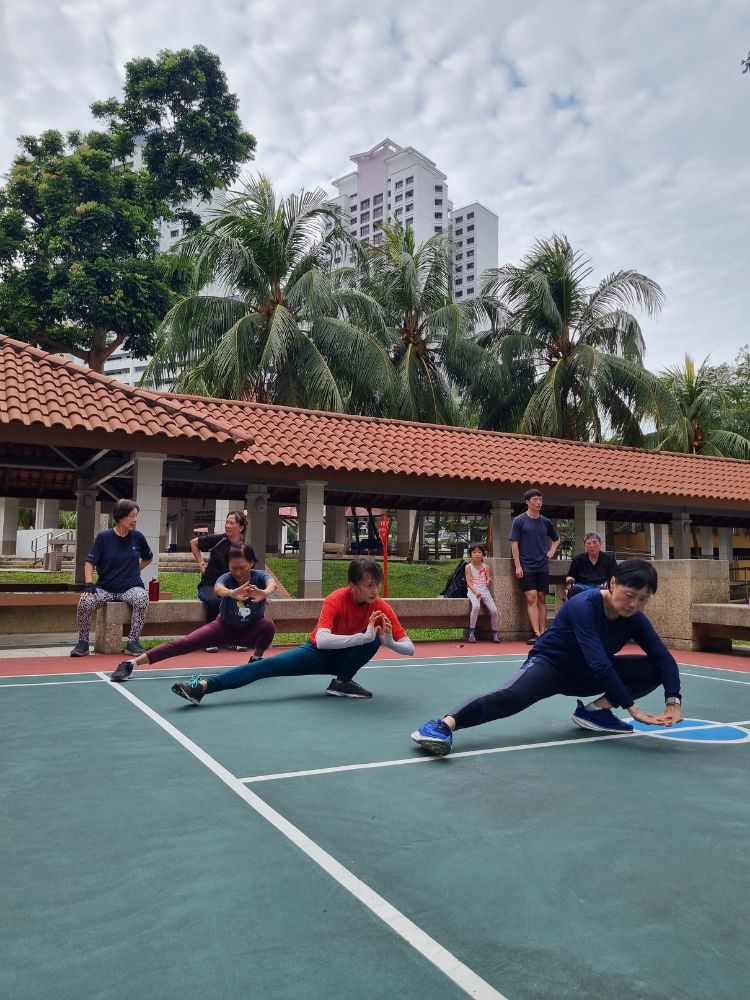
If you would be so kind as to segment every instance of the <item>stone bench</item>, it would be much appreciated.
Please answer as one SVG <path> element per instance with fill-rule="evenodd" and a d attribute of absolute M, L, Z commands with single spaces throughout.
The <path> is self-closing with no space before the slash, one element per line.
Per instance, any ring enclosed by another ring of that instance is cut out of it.
<path fill-rule="evenodd" d="M 75 592 L 51 592 L 47 591 L 35 592 L 0 592 L 0 632 L 4 635 L 20 635 L 30 633 L 68 633 L 76 631 L 76 610 L 80 594 Z"/>
<path fill-rule="evenodd" d="M 467 628 L 470 608 L 468 599 L 418 598 L 396 598 L 388 600 L 407 631 L 416 628 Z M 205 612 L 203 603 L 194 599 L 152 602 L 149 606 L 147 618 L 142 635 L 171 636 L 188 634 L 205 623 Z M 323 599 L 278 599 L 267 602 L 268 614 L 280 632 L 310 632 L 318 619 Z M 110 602 L 99 609 L 96 622 L 95 651 L 99 653 L 119 653 L 130 626 L 130 607 L 122 602 Z M 480 637 L 489 636 L 487 617 L 480 614 L 478 633 Z"/>
<path fill-rule="evenodd" d="M 747 604 L 713 603 L 694 603 L 691 608 L 691 619 L 694 643 L 693 648 L 706 651 L 723 652 L 731 652 L 731 639 L 750 639 L 750 608 Z"/>

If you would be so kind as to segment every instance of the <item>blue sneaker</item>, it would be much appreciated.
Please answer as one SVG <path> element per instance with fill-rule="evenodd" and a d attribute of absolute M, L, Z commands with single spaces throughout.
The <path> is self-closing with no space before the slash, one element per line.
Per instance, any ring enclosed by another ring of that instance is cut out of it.
<path fill-rule="evenodd" d="M 441 720 L 432 720 L 427 722 L 411 734 L 411 739 L 428 753 L 438 756 L 444 756 L 450 754 L 452 747 L 452 732 L 446 723 Z"/>
<path fill-rule="evenodd" d="M 599 709 L 595 710 L 586 708 L 581 700 L 578 700 L 576 709 L 571 720 L 580 728 L 593 731 L 615 733 L 630 733 L 634 731 L 632 725 L 616 717 L 610 709 Z"/>

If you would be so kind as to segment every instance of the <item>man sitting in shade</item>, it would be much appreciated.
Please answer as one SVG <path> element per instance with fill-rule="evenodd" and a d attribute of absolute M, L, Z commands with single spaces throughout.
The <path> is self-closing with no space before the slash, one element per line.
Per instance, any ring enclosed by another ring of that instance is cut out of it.
<path fill-rule="evenodd" d="M 565 582 L 568 598 L 591 589 L 602 589 L 608 585 L 617 568 L 617 564 L 613 555 L 601 549 L 602 543 L 601 536 L 596 532 L 588 532 L 584 537 L 584 552 L 573 557 Z"/>

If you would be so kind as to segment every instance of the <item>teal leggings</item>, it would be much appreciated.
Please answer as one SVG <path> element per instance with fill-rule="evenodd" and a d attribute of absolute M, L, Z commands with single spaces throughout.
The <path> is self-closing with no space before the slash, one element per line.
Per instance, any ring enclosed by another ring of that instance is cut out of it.
<path fill-rule="evenodd" d="M 267 658 L 244 664 L 205 678 L 207 685 L 207 693 L 239 688 L 268 677 L 316 675 L 333 675 L 340 681 L 350 681 L 361 667 L 374 656 L 380 644 L 380 637 L 363 645 L 337 650 L 319 650 L 309 639 L 300 647 Z"/>

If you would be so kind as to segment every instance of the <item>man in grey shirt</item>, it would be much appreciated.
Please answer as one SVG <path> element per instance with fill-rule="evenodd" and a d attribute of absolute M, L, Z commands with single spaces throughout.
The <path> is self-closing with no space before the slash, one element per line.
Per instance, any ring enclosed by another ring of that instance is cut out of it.
<path fill-rule="evenodd" d="M 516 576 L 519 580 L 526 599 L 528 617 L 533 635 L 528 641 L 531 645 L 541 636 L 546 626 L 546 596 L 549 590 L 549 560 L 554 557 L 561 540 L 552 522 L 541 514 L 543 499 L 542 492 L 532 488 L 523 495 L 527 510 L 513 519 L 509 535 Z"/>

